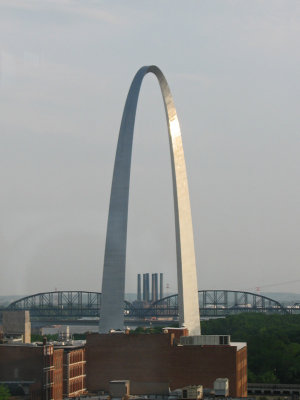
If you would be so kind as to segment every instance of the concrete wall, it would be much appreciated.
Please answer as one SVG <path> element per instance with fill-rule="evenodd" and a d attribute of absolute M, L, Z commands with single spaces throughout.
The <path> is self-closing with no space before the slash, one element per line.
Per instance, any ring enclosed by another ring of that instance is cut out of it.
<path fill-rule="evenodd" d="M 92 334 L 87 337 L 86 353 L 87 361 L 87 386 L 89 391 L 109 390 L 109 380 L 130 380 L 132 394 L 138 394 L 138 384 L 142 382 L 147 383 L 163 383 L 168 382 L 172 390 L 190 385 L 202 385 L 206 388 L 213 388 L 213 381 L 219 377 L 229 377 L 230 385 L 230 396 L 239 397 L 246 396 L 246 369 L 241 370 L 241 363 L 247 368 L 247 353 L 243 349 L 238 352 L 236 347 L 223 345 L 215 346 L 172 346 L 174 335 L 168 334 L 135 335 L 115 334 Z"/>
<path fill-rule="evenodd" d="M 2 321 L 4 336 L 17 335 L 23 335 L 24 339 L 24 343 L 31 343 L 31 329 L 30 316 L 29 311 L 19 310 L 17 311 L 3 311 L 3 323 Z"/>

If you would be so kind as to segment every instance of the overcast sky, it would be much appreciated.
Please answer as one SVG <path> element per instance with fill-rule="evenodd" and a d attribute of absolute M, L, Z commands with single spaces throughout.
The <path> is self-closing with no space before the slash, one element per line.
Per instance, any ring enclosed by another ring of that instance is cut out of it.
<path fill-rule="evenodd" d="M 300 292 L 300 155 L 300 2 L 296 0 L 204 0 L 176 1 L 106 0 L 0 0 L 0 295 L 27 294 L 55 290 L 78 290 L 101 291 L 106 226 L 114 158 L 122 112 L 128 89 L 135 73 L 142 65 L 155 64 L 162 69 L 171 87 L 181 125 L 191 199 L 198 274 L 199 289 L 239 289 Z M 169 292 L 176 292 L 177 287 L 172 185 L 166 121 L 159 87 L 154 76 L 148 75 L 143 84 L 138 107 L 133 154 L 127 250 L 127 292 L 136 292 L 136 273 L 164 272 Z"/>

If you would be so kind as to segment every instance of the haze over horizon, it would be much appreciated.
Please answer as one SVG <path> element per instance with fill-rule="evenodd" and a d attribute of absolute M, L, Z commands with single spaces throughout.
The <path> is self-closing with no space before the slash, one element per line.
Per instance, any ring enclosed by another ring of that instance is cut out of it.
<path fill-rule="evenodd" d="M 181 125 L 192 209 L 199 289 L 222 289 L 276 291 L 300 293 L 300 248 L 299 243 L 300 211 L 300 124 L 299 119 L 300 71 L 300 5 L 299 1 L 257 0 L 242 2 L 237 0 L 180 2 L 167 0 L 158 4 L 147 1 L 116 2 L 84 0 L 1 0 L 0 5 L 0 160 L 1 164 L 0 229 L 0 295 L 25 294 L 56 290 L 80 290 L 101 291 L 102 272 L 110 189 L 117 140 L 125 99 L 134 74 L 143 65 L 155 64 L 163 71 L 170 85 Z M 163 272 L 170 292 L 177 292 L 174 220 L 170 161 L 166 122 L 159 86 L 153 76 L 147 76 L 141 88 L 135 130 L 129 210 L 126 292 L 136 292 L 136 273 Z"/>

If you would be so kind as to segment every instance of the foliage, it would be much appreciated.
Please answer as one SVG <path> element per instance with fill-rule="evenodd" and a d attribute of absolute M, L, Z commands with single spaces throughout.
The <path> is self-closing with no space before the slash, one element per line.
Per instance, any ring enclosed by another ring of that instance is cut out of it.
<path fill-rule="evenodd" d="M 0 400 L 8 400 L 10 397 L 10 392 L 8 388 L 4 385 L 0 385 Z"/>
<path fill-rule="evenodd" d="M 43 338 L 46 337 L 48 342 L 53 341 L 57 341 L 58 339 L 58 334 L 52 334 L 44 335 L 36 334 L 32 334 L 31 337 L 31 342 L 43 342 Z"/>
<path fill-rule="evenodd" d="M 130 333 L 137 334 L 149 334 L 162 333 L 163 329 L 162 327 L 154 327 L 148 328 L 142 327 L 138 327 L 134 330 L 130 331 Z"/>
<path fill-rule="evenodd" d="M 227 334 L 231 335 L 231 340 L 236 341 L 247 342 L 248 348 L 248 378 L 249 382 L 276 383 L 300 383 L 300 315 L 267 315 L 255 313 L 246 313 L 213 320 L 202 321 L 202 334 Z"/>
<path fill-rule="evenodd" d="M 74 333 L 72 336 L 74 340 L 86 340 L 86 337 L 88 333 L 89 333 L 91 332 L 86 332 L 84 333 Z"/>

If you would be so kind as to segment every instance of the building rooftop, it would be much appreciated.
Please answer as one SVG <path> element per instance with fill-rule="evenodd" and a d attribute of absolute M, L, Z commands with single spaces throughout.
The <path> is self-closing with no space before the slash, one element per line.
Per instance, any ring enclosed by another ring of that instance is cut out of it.
<path fill-rule="evenodd" d="M 245 342 L 232 342 L 231 341 L 230 346 L 236 346 L 238 351 L 245 347 L 247 347 L 247 343 Z"/>

